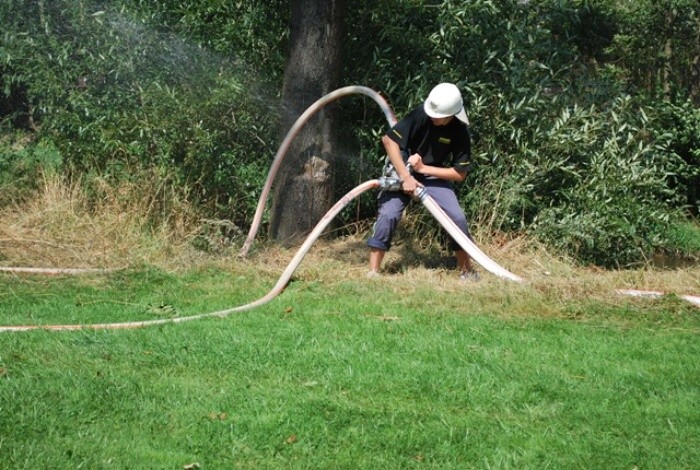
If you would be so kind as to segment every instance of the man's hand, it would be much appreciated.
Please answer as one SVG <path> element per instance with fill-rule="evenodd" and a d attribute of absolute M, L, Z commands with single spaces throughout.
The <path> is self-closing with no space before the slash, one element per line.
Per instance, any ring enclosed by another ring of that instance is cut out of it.
<path fill-rule="evenodd" d="M 412 175 L 407 176 L 409 177 L 403 179 L 401 187 L 406 194 L 412 195 L 417 188 L 417 187 L 421 186 Z"/>
<path fill-rule="evenodd" d="M 423 186 L 411 175 L 403 179 L 402 186 L 403 191 L 409 195 L 413 195 L 415 191 L 418 187 Z M 410 170 L 415 172 L 420 173 L 419 169 L 423 167 L 422 158 L 419 154 L 413 154 L 408 158 L 407 162 L 407 166 Z"/>
<path fill-rule="evenodd" d="M 413 154 L 408 158 L 407 163 L 411 165 L 414 171 L 421 173 L 421 170 L 424 165 L 423 166 L 422 157 L 418 154 Z"/>
<path fill-rule="evenodd" d="M 460 182 L 464 180 L 468 172 L 458 172 L 454 167 L 448 168 L 439 167 L 423 164 L 422 157 L 418 154 L 413 154 L 408 158 L 407 162 L 411 167 L 415 173 L 425 176 L 429 176 L 439 178 L 448 181 Z"/>

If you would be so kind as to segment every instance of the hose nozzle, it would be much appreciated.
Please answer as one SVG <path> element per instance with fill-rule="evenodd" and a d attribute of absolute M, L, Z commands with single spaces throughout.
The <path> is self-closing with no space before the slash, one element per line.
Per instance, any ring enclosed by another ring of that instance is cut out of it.
<path fill-rule="evenodd" d="M 385 176 L 378 178 L 379 184 L 379 188 L 383 191 L 400 191 L 401 189 L 402 180 L 399 178 Z"/>
<path fill-rule="evenodd" d="M 399 191 L 403 188 L 401 185 L 403 181 L 401 177 L 400 177 L 392 164 L 388 163 L 385 167 L 384 171 L 384 175 L 378 179 L 381 191 Z M 406 164 L 409 174 L 413 173 L 412 164 Z"/>

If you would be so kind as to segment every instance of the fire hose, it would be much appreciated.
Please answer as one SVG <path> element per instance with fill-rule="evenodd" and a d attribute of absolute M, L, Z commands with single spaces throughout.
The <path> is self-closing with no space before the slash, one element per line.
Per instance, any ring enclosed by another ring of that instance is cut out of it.
<path fill-rule="evenodd" d="M 183 317 L 127 322 L 92 324 L 40 325 L 0 326 L 0 332 L 39 330 L 49 330 L 53 331 L 72 330 L 134 329 L 171 323 L 182 323 L 212 317 L 225 317 L 231 314 L 247 311 L 267 303 L 281 293 L 288 283 L 296 269 L 313 244 L 332 220 L 346 205 L 365 191 L 378 187 L 382 184 L 380 180 L 370 180 L 356 187 L 339 200 L 321 219 L 303 243 L 278 280 L 274 287 L 264 296 L 250 303 L 236 307 L 213 312 Z"/>
<path fill-rule="evenodd" d="M 284 289 L 304 257 L 318 238 L 322 234 L 329 224 L 351 201 L 370 189 L 397 190 L 400 186 L 400 182 L 392 178 L 383 177 L 364 182 L 343 196 L 322 218 L 307 237 L 274 286 L 268 293 L 259 299 L 245 305 L 208 313 L 174 318 L 127 322 L 90 324 L 40 325 L 0 326 L 0 332 L 39 330 L 38 329 L 55 331 L 74 330 L 134 329 L 171 323 L 182 323 L 212 317 L 225 317 L 231 314 L 247 311 L 267 303 L 280 294 Z M 459 229 L 436 203 L 427 194 L 422 187 L 417 192 L 417 197 L 433 215 L 468 253 L 473 256 L 474 260 L 497 275 L 518 282 L 523 282 L 520 278 L 502 268 L 490 259 Z M 63 273 L 77 274 L 79 270 Z"/>
<path fill-rule="evenodd" d="M 0 326 L 0 332 L 12 332 L 36 330 L 64 331 L 69 330 L 94 330 L 133 329 L 159 325 L 182 323 L 207 318 L 218 317 L 222 318 L 232 314 L 247 311 L 268 303 L 282 292 L 304 257 L 329 224 L 351 201 L 370 189 L 401 190 L 401 180 L 387 176 L 361 183 L 345 195 L 324 215 L 304 241 L 271 290 L 262 297 L 250 303 L 218 311 L 182 317 L 126 322 L 87 324 L 71 324 Z M 253 242 L 260 225 L 269 193 L 282 160 L 293 140 L 308 119 L 324 106 L 340 97 L 352 94 L 362 94 L 373 98 L 383 111 L 391 127 L 397 122 L 392 109 L 380 94 L 366 87 L 358 86 L 350 86 L 339 89 L 324 96 L 311 105 L 297 120 L 287 134 L 276 154 L 265 182 L 250 230 L 239 255 L 246 256 Z M 480 250 L 457 226 L 428 194 L 425 188 L 419 187 L 414 195 L 465 251 L 470 255 L 472 259 L 494 275 L 515 282 L 522 283 L 523 279 L 500 266 Z M 0 271 L 51 274 L 75 274 L 97 271 L 92 269 L 53 269 L 0 267 Z M 683 296 L 693 302 L 697 302 L 696 296 Z M 621 293 L 639 293 L 644 291 L 617 291 Z"/>

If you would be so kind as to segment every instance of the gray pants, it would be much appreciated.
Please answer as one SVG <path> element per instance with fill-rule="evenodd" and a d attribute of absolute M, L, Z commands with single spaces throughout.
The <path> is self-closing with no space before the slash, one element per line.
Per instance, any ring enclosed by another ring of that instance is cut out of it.
<path fill-rule="evenodd" d="M 387 252 L 390 248 L 393 236 L 405 208 L 412 198 L 402 191 L 384 191 L 378 199 L 378 213 L 372 236 L 367 241 L 367 245 Z M 439 179 L 426 179 L 420 182 L 425 186 L 427 193 L 446 213 L 453 222 L 470 238 L 467 218 L 459 205 L 456 195 L 452 187 L 451 182 Z M 462 250 L 457 243 L 451 238 L 451 248 L 455 250 Z"/>

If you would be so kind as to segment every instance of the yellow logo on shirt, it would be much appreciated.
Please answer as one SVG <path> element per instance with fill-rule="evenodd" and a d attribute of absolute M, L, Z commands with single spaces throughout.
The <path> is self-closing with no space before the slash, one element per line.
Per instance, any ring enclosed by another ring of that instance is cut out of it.
<path fill-rule="evenodd" d="M 450 144 L 452 140 L 446 137 L 439 137 L 438 142 L 444 144 Z"/>

